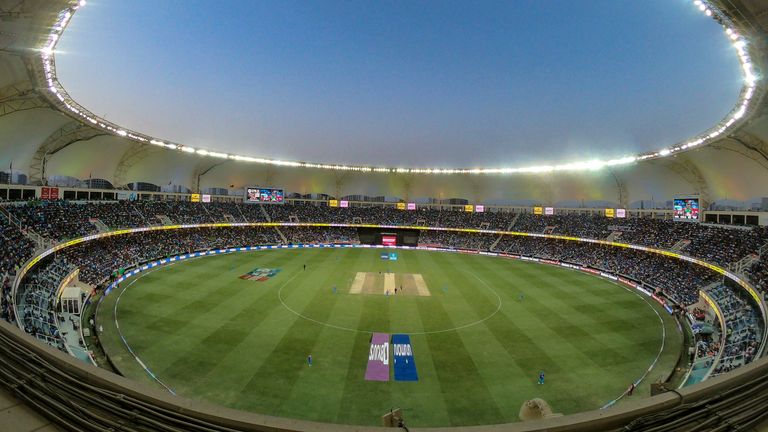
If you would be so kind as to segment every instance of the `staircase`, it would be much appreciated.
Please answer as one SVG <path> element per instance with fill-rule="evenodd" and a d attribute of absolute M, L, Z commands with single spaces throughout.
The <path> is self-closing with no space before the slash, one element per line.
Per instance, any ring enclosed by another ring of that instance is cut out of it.
<path fill-rule="evenodd" d="M 215 219 L 208 210 L 206 205 L 203 204 L 202 207 L 206 214 L 208 215 L 209 221 L 213 223 L 220 222 L 220 221 L 215 220 Z"/>
<path fill-rule="evenodd" d="M 271 216 L 269 214 L 266 210 L 263 204 L 258 204 L 259 207 L 264 217 L 267 222 L 272 222 Z M 282 238 L 282 233 L 281 236 Z"/>
<path fill-rule="evenodd" d="M 729 270 L 733 272 L 738 274 L 743 275 L 747 269 L 751 268 L 754 264 L 760 260 L 760 254 L 749 254 L 738 261 L 730 264 L 727 266 Z"/>
<path fill-rule="evenodd" d="M 242 218 L 242 222 L 248 223 L 249 221 L 244 214 L 240 208 L 240 206 L 236 206 L 236 210 L 237 209 L 239 213 Z"/>
<path fill-rule="evenodd" d="M 272 222 L 271 216 L 269 214 L 265 208 L 263 204 L 258 204 L 259 207 L 263 215 L 267 222 Z M 276 226 L 274 228 L 277 233 L 281 239 L 283 244 L 288 244 L 288 240 L 287 239 L 280 229 Z"/>
<path fill-rule="evenodd" d="M 507 227 L 505 231 L 511 231 L 518 218 L 520 214 L 518 212 Z M 502 234 L 498 236 L 498 237 L 490 247 L 489 250 L 492 251 L 496 251 L 496 247 L 503 237 L 503 234 Z"/>
<path fill-rule="evenodd" d="M 25 228 L 21 222 L 16 218 L 4 207 L 0 205 L 0 217 L 7 220 L 9 224 L 16 227 L 28 238 L 36 244 L 35 252 L 45 250 L 51 248 L 54 244 L 54 242 L 43 237 L 30 228 Z"/>
<path fill-rule="evenodd" d="M 682 239 L 673 245 L 670 250 L 674 252 L 682 252 L 691 242 L 690 240 L 686 239 Z"/>
<path fill-rule="evenodd" d="M 144 214 L 140 211 L 138 209 L 134 204 L 129 201 L 130 206 L 131 206 L 136 213 L 141 216 L 141 217 L 144 221 L 146 225 L 151 225 Z"/>
<path fill-rule="evenodd" d="M 168 216 L 164 215 L 156 215 L 156 217 L 161 223 L 161 224 L 166 226 L 169 225 L 173 225 L 173 223 L 171 219 Z"/>
<path fill-rule="evenodd" d="M 622 233 L 621 231 L 613 231 L 612 233 L 607 236 L 605 240 L 609 242 L 616 242 L 621 237 Z"/>
<path fill-rule="evenodd" d="M 97 218 L 90 218 L 89 221 L 97 230 L 100 233 L 102 233 L 110 231 L 110 229 L 104 222 Z"/>
<path fill-rule="evenodd" d="M 518 220 L 521 214 L 522 213 L 516 213 L 509 226 L 506 230 L 511 231 Z"/>
<path fill-rule="evenodd" d="M 279 228 L 280 227 L 274 227 L 274 228 L 278 234 L 281 239 L 283 244 L 288 244 L 288 240 Z"/>

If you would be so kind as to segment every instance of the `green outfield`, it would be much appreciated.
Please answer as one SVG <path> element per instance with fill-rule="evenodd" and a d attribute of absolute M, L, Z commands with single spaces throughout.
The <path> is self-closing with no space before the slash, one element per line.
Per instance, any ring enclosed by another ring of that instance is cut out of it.
<path fill-rule="evenodd" d="M 114 364 L 126 377 L 159 386 L 125 349 L 114 322 L 115 308 L 119 327 L 128 344 L 153 373 L 177 394 L 259 413 L 326 422 L 378 425 L 381 414 L 393 407 L 403 407 L 408 426 L 449 426 L 515 422 L 522 402 L 539 396 L 549 402 L 555 412 L 570 413 L 599 408 L 619 395 L 647 370 L 661 349 L 663 328 L 667 333 L 661 359 L 632 399 L 649 395 L 649 383 L 669 373 L 677 361 L 682 341 L 674 320 L 654 302 L 609 281 L 567 269 L 506 259 L 450 253 L 398 250 L 398 261 L 382 261 L 379 249 L 313 249 L 239 253 L 201 258 L 164 267 L 124 283 L 101 303 L 97 318 L 104 328 L 101 342 Z M 364 380 L 372 332 L 410 334 L 419 381 L 374 382 Z M 249 280 L 239 278 L 259 268 L 266 269 Z M 545 385 L 536 384 L 540 369 L 546 373 Z M 406 291 L 385 296 L 383 287 Z M 311 352 L 314 366 L 306 365 Z"/>

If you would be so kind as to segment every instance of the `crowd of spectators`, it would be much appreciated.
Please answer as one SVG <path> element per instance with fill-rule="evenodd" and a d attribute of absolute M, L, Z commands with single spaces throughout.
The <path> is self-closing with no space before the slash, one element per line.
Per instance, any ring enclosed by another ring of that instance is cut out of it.
<path fill-rule="evenodd" d="M 30 258 L 35 248 L 34 242 L 25 236 L 23 232 L 16 226 L 10 223 L 7 219 L 0 217 L 0 278 L 7 274 L 15 274 L 19 265 Z"/>
<path fill-rule="evenodd" d="M 741 290 L 724 284 L 720 284 L 707 290 L 708 294 L 718 305 L 724 317 L 726 332 L 725 344 L 721 358 L 714 370 L 713 375 L 724 373 L 751 362 L 756 354 L 758 342 L 762 337 L 762 330 L 759 325 L 759 317 L 756 309 L 752 307 L 748 301 L 742 298 L 746 294 Z"/>
<path fill-rule="evenodd" d="M 680 246 L 680 251 L 685 254 L 701 258 L 711 262 L 726 265 L 758 251 L 760 247 L 768 242 L 768 227 L 755 227 L 751 228 L 715 226 L 697 223 L 688 223 L 648 218 L 607 218 L 602 216 L 573 214 L 544 216 L 528 214 L 521 214 L 513 227 L 515 231 L 563 235 L 597 239 L 605 239 L 612 235 L 617 242 L 641 245 L 663 249 L 670 249 L 685 240 Z"/>
<path fill-rule="evenodd" d="M 768 296 L 768 252 L 767 252 L 757 260 L 751 267 L 746 270 L 746 273 L 757 289 L 761 291 L 766 296 Z"/>
<path fill-rule="evenodd" d="M 304 223 L 322 222 L 331 223 L 352 223 L 375 224 L 398 226 L 420 226 L 466 228 L 479 228 L 495 230 L 503 230 L 508 228 L 515 214 L 507 212 L 484 212 L 478 213 L 448 210 L 428 209 L 424 208 L 411 211 L 398 210 L 394 208 L 378 206 L 337 208 L 304 204 L 265 205 L 273 222 L 290 222 L 294 221 Z"/>
<path fill-rule="evenodd" d="M 671 259 L 659 254 L 649 253 L 627 248 L 619 248 L 592 243 L 527 237 L 529 236 L 504 236 L 496 247 L 498 251 L 553 260 L 563 261 L 590 267 L 625 276 L 636 281 L 640 281 L 648 287 L 662 293 L 679 304 L 687 306 L 697 302 L 699 289 L 718 280 L 718 274 L 704 267 L 680 260 Z"/>
<path fill-rule="evenodd" d="M 15 318 L 12 306 L 11 289 L 11 281 L 9 275 L 4 275 L 6 276 L 2 276 L 2 280 L 0 288 L 0 319 L 10 322 L 15 322 Z"/>
<path fill-rule="evenodd" d="M 126 201 L 99 203 L 86 203 L 62 201 L 37 201 L 18 206 L 9 206 L 8 210 L 27 227 L 46 237 L 56 241 L 97 232 L 96 219 L 111 229 L 168 224 L 185 224 L 231 222 L 253 222 L 350 223 L 461 228 L 473 228 L 554 234 L 597 239 L 613 238 L 617 241 L 665 249 L 677 247 L 681 252 L 723 265 L 727 265 L 755 252 L 768 241 L 768 231 L 765 227 L 745 228 L 729 228 L 696 223 L 685 223 L 649 218 L 608 218 L 592 214 L 539 215 L 494 211 L 477 213 L 452 210 L 424 209 L 405 211 L 383 206 L 332 208 L 325 205 L 303 204 L 265 205 L 229 202 L 197 203 L 182 201 Z"/>
<path fill-rule="evenodd" d="M 489 234 L 464 233 L 460 232 L 442 231 L 422 231 L 419 237 L 419 244 L 425 246 L 439 246 L 470 250 L 483 251 L 489 250 L 498 237 L 497 235 Z"/>
<path fill-rule="evenodd" d="M 33 268 L 25 278 L 23 285 L 17 294 L 16 301 L 20 323 L 26 332 L 34 337 L 62 350 L 66 351 L 64 340 L 60 337 L 59 330 L 56 320 L 55 299 L 55 293 L 62 280 L 76 268 L 64 260 L 51 258 Z"/>
<path fill-rule="evenodd" d="M 490 212 L 475 213 L 449 210 L 423 209 L 405 211 L 383 206 L 332 208 L 324 205 L 300 204 L 266 205 L 229 202 L 223 203 L 194 203 L 183 201 L 125 201 L 98 203 L 59 201 L 35 201 L 22 205 L 7 206 L 7 210 L 26 228 L 56 242 L 98 232 L 99 222 L 110 229 L 155 225 L 230 222 L 291 222 L 352 223 L 460 228 L 474 228 L 556 234 L 598 239 L 613 238 L 617 241 L 666 249 L 676 246 L 684 253 L 723 265 L 737 261 L 768 243 L 768 231 L 764 228 L 737 229 L 645 218 L 610 218 L 594 215 L 575 214 L 542 216 L 528 213 Z M 467 249 L 504 251 L 556 259 L 568 259 L 584 264 L 619 269 L 639 277 L 652 276 L 658 285 L 665 286 L 670 282 L 664 268 L 675 265 L 657 257 L 649 258 L 642 254 L 581 244 L 566 248 L 555 242 L 504 235 L 494 247 L 499 236 L 423 231 L 419 242 L 425 244 L 440 244 Z M 0 238 L 4 246 L 0 258 L 0 274 L 8 272 L 29 256 L 34 245 L 14 226 L 0 220 Z M 306 242 L 315 237 L 321 242 L 327 240 L 323 233 L 285 227 L 283 232 L 297 242 Z M 761 263 L 748 271 L 757 285 L 765 289 L 767 266 Z M 684 272 L 674 277 L 695 286 L 697 276 Z M 356 242 L 355 233 L 349 230 L 342 241 Z M 658 261 L 649 271 L 642 259 Z M 678 294 L 678 298 L 687 304 L 693 295 Z M 627 253 L 633 254 L 633 260 L 628 260 Z"/>
<path fill-rule="evenodd" d="M 231 228 L 203 228 L 176 230 L 163 230 L 109 237 L 64 249 L 60 254 L 62 260 L 80 268 L 80 280 L 93 285 L 98 285 L 104 282 L 114 270 L 128 268 L 147 261 L 174 255 L 210 249 L 281 243 L 276 231 L 272 228 L 246 227 L 235 227 Z"/>

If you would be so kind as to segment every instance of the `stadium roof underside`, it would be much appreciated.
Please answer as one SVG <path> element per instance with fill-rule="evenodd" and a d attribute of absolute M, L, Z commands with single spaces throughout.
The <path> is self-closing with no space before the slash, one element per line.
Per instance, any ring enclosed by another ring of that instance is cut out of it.
<path fill-rule="evenodd" d="M 768 195 L 768 114 L 763 94 L 767 79 L 758 80 L 756 93 L 760 98 L 739 126 L 729 130 L 711 143 L 672 155 L 594 171 L 515 174 L 432 174 L 360 172 L 278 166 L 208 157 L 140 142 L 90 126 L 53 103 L 44 84 L 39 65 L 40 49 L 60 11 L 75 3 L 63 0 L 0 0 L 0 170 L 12 169 L 27 175 L 29 184 L 43 184 L 50 175 L 106 179 L 117 187 L 138 181 L 162 185 L 172 184 L 186 186 L 194 191 L 205 188 L 256 185 L 280 186 L 290 193 L 327 193 L 338 197 L 347 195 L 394 196 L 406 199 L 431 198 L 465 198 L 474 202 L 533 201 L 549 204 L 568 201 L 607 201 L 623 207 L 640 200 L 667 200 L 677 195 L 698 194 L 705 203 L 726 199 L 743 201 Z M 750 54 L 757 73 L 765 70 L 766 38 L 768 34 L 768 0 L 724 0 L 713 3 L 731 19 L 738 31 L 750 38 Z"/>

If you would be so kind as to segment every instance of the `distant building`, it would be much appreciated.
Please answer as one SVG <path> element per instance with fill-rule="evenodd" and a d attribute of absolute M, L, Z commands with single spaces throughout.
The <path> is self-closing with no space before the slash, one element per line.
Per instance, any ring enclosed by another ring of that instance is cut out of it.
<path fill-rule="evenodd" d="M 113 185 L 108 181 L 104 179 L 98 178 L 90 179 L 83 181 L 85 187 L 93 189 L 114 189 Z"/>
<path fill-rule="evenodd" d="M 205 194 L 216 195 L 225 196 L 229 195 L 228 190 L 229 189 L 217 187 L 210 187 L 212 188 L 208 188 L 203 191 Z"/>
<path fill-rule="evenodd" d="M 170 184 L 168 185 L 160 187 L 160 191 L 164 192 L 177 193 L 190 193 L 190 189 L 186 187 L 181 185 Z"/>
<path fill-rule="evenodd" d="M 449 199 L 444 199 L 440 201 L 440 204 L 445 205 L 466 205 L 470 203 L 467 199 L 457 198 L 451 198 Z"/>
<path fill-rule="evenodd" d="M 132 190 L 142 192 L 160 192 L 161 188 L 158 186 L 150 183 L 142 182 L 136 182 L 128 184 L 129 189 Z"/>
<path fill-rule="evenodd" d="M 762 200 L 761 205 L 761 209 L 764 211 L 768 211 L 768 197 L 763 197 Z"/>

